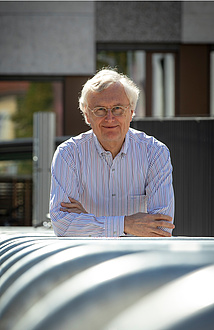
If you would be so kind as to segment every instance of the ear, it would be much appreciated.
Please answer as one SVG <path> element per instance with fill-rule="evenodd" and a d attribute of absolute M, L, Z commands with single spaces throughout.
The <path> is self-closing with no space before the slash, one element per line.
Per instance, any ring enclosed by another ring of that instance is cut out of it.
<path fill-rule="evenodd" d="M 90 119 L 90 117 L 87 110 L 85 112 L 85 116 L 87 120 L 88 123 L 91 124 Z"/>
<path fill-rule="evenodd" d="M 131 110 L 130 113 L 130 122 L 131 122 L 134 116 L 134 110 Z"/>

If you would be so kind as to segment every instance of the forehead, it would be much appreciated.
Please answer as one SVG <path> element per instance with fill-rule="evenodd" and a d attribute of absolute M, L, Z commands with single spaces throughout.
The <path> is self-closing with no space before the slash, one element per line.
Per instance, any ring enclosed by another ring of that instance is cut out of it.
<path fill-rule="evenodd" d="M 89 107 L 93 107 L 102 105 L 103 106 L 110 106 L 119 104 L 123 105 L 127 105 L 129 104 L 129 100 L 125 92 L 124 88 L 122 84 L 118 82 L 111 85 L 107 88 L 99 92 L 92 91 L 88 93 L 87 99 Z"/>

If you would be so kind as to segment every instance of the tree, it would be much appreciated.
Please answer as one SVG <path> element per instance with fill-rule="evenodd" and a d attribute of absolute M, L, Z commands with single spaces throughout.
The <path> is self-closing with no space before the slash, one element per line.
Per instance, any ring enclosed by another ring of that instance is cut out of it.
<path fill-rule="evenodd" d="M 24 96 L 18 97 L 17 108 L 17 112 L 13 115 L 12 119 L 15 123 L 15 134 L 17 138 L 29 137 L 33 137 L 33 116 L 34 112 L 47 111 L 53 111 L 53 98 L 54 100 L 52 84 L 49 82 L 31 82 L 29 88 L 27 92 Z"/>

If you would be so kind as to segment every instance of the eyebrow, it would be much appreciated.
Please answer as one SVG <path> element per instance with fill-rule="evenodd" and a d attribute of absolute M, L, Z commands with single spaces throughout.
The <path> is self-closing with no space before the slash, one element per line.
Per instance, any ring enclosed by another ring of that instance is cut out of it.
<path fill-rule="evenodd" d="M 115 104 L 110 107 L 111 108 L 117 106 L 129 107 L 128 106 L 130 105 L 124 105 L 120 103 L 116 104 Z M 97 105 L 93 107 L 95 108 L 100 107 L 109 108 L 109 107 L 102 105 Z"/>

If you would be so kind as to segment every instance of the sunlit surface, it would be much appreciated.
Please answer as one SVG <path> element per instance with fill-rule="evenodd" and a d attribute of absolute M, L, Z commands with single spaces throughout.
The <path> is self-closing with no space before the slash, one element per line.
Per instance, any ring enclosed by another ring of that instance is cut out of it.
<path fill-rule="evenodd" d="M 57 329 L 103 329 L 108 330 L 119 329 L 180 330 L 211 330 L 214 320 L 214 238 L 192 238 L 184 237 L 158 238 L 77 238 L 56 238 L 51 229 L 44 228 L 10 228 L 0 228 L 2 236 L 1 247 L 1 329 L 30 330 Z"/>

